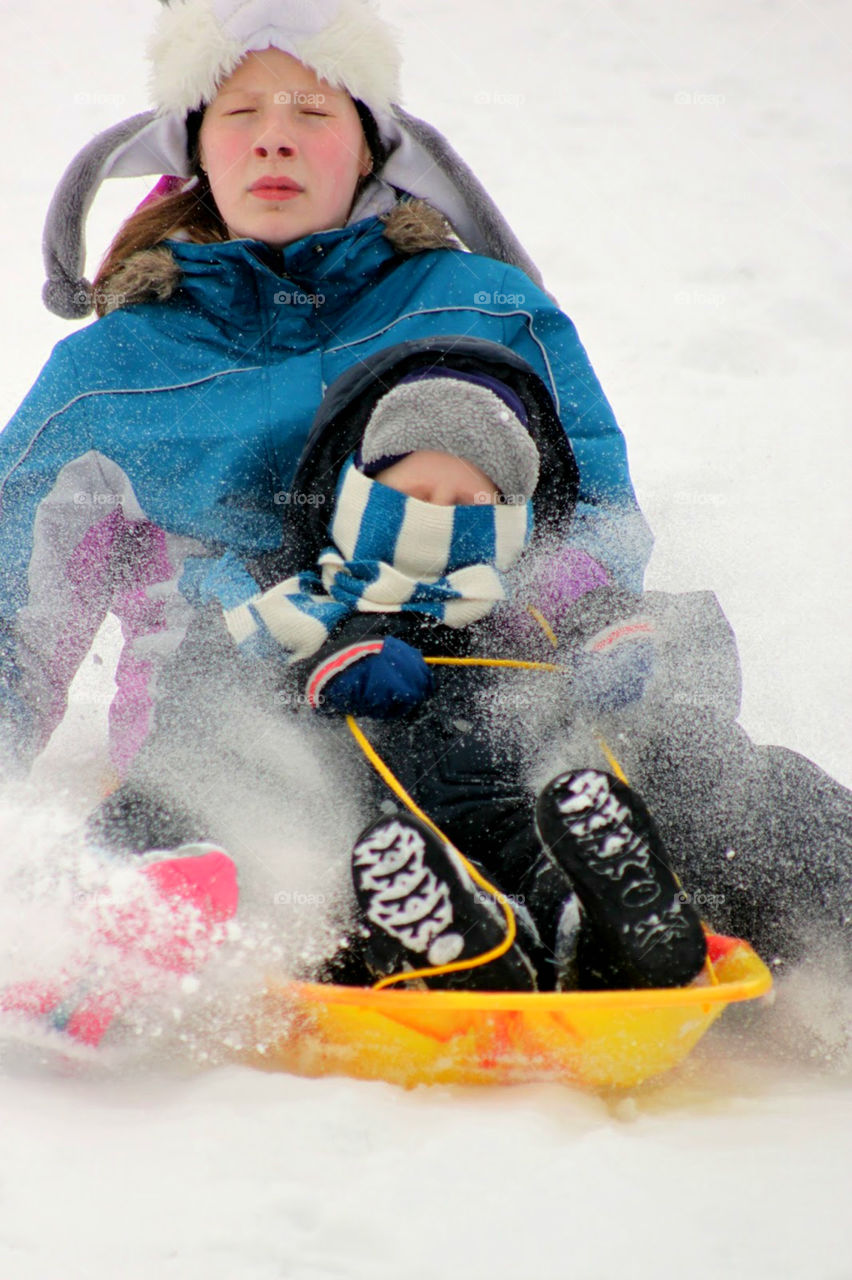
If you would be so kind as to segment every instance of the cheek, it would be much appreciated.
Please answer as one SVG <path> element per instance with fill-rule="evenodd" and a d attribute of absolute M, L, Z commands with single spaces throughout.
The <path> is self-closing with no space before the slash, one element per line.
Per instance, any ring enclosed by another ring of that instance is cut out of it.
<path fill-rule="evenodd" d="M 327 178 L 329 186 L 336 186 L 344 181 L 354 180 L 360 168 L 360 142 L 331 134 L 326 134 L 311 141 L 311 160 L 318 172 Z"/>
<path fill-rule="evenodd" d="M 205 139 L 202 133 L 201 146 L 202 159 L 209 173 L 214 174 L 227 174 L 251 149 L 247 139 L 237 134 L 226 133 Z"/>
<path fill-rule="evenodd" d="M 210 157 L 211 161 L 209 168 L 215 167 L 220 173 L 227 172 L 253 149 L 247 139 L 236 136 L 221 138 L 217 141 L 215 150 Z"/>

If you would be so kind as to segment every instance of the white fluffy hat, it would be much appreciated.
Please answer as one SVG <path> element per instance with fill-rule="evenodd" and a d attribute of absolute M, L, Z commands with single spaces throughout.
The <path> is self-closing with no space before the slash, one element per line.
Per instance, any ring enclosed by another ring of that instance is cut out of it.
<path fill-rule="evenodd" d="M 164 4 L 147 49 L 152 66 L 151 93 L 159 115 L 184 114 L 212 101 L 219 87 L 248 52 L 274 47 L 295 57 L 333 87 L 345 90 L 376 113 L 386 114 L 399 95 L 400 56 L 394 33 L 368 0 L 174 0 Z"/>

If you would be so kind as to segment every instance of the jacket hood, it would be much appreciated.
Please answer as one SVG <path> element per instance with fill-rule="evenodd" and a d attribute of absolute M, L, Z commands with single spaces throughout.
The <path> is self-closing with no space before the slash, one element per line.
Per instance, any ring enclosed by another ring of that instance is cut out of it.
<path fill-rule="evenodd" d="M 190 242 L 170 241 L 152 248 L 138 251 L 126 259 L 105 282 L 100 294 L 101 314 L 140 303 L 167 301 L 182 284 L 191 284 L 192 276 L 210 268 L 210 245 L 194 245 Z M 316 275 L 316 249 L 322 247 L 326 254 L 323 275 L 331 283 L 331 258 L 336 242 L 351 243 L 353 226 L 349 226 L 324 233 L 315 233 L 279 250 L 273 250 L 260 242 L 247 240 L 225 241 L 215 244 L 218 258 L 227 259 L 232 265 L 248 252 L 280 277 L 297 278 L 310 263 L 312 278 Z M 392 249 L 404 256 L 441 248 L 461 248 L 460 243 L 445 217 L 423 200 L 400 200 L 389 213 L 379 216 L 379 232 Z M 365 219 L 358 227 L 372 226 L 375 219 Z"/>
<path fill-rule="evenodd" d="M 100 133 L 77 154 L 62 176 L 50 204 L 43 234 L 43 251 L 47 278 L 41 295 L 48 309 L 65 318 L 82 318 L 93 310 L 93 288 L 85 277 L 85 226 L 89 210 L 101 183 L 110 178 L 146 175 L 166 175 L 186 179 L 192 176 L 187 147 L 186 122 L 179 113 L 160 116 L 145 111 Z M 397 105 L 376 121 L 386 158 L 360 193 L 349 220 L 353 223 L 388 211 L 400 194 L 429 202 L 445 216 L 465 246 L 474 252 L 520 267 L 533 282 L 541 284 L 541 276 L 479 181 L 440 133 L 426 122 L 410 115 Z"/>
<path fill-rule="evenodd" d="M 252 565 L 253 578 L 266 588 L 313 562 L 328 539 L 328 523 L 342 466 L 358 445 L 377 400 L 404 375 L 420 369 L 454 369 L 474 373 L 485 371 L 512 388 L 525 405 L 530 431 L 540 454 L 540 481 L 532 500 L 535 528 L 533 542 L 558 532 L 564 538 L 576 501 L 580 478 L 573 452 L 547 387 L 529 364 L 506 346 L 487 340 L 445 335 L 393 345 L 353 365 L 328 388 L 307 439 L 289 490 L 301 519 L 285 523 L 282 548 Z"/>

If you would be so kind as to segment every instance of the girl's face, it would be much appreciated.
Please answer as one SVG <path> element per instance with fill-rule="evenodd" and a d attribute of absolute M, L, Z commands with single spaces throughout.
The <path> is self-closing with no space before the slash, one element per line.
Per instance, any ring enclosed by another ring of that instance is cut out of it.
<path fill-rule="evenodd" d="M 333 89 L 292 56 L 271 47 L 263 52 L 250 52 L 223 85 L 203 116 L 200 134 L 200 155 L 215 202 L 232 238 L 251 238 L 279 247 L 312 233 L 345 225 L 359 179 L 370 171 L 370 155 L 355 105 L 346 91 Z"/>

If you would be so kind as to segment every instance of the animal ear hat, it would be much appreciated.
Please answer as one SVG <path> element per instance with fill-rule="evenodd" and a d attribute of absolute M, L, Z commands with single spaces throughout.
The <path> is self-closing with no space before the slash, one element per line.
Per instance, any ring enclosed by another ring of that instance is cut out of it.
<path fill-rule="evenodd" d="M 400 59 L 395 36 L 368 0 L 174 0 L 164 3 L 148 47 L 154 109 L 132 116 L 96 136 L 74 159 L 62 177 L 49 206 L 43 240 L 46 277 L 42 298 L 49 310 L 67 319 L 81 318 L 93 310 L 92 286 L 85 278 L 85 225 L 88 211 L 102 183 L 108 178 L 172 175 L 185 179 L 192 177 L 187 144 L 187 114 L 206 105 L 247 52 L 273 46 L 291 54 L 336 88 L 343 88 L 372 113 L 388 158 L 364 187 L 350 215 L 350 222 L 388 210 L 404 192 L 428 202 L 445 215 L 466 248 L 520 267 L 539 286 L 541 276 L 481 184 L 439 131 L 403 110 L 397 103 Z"/>

